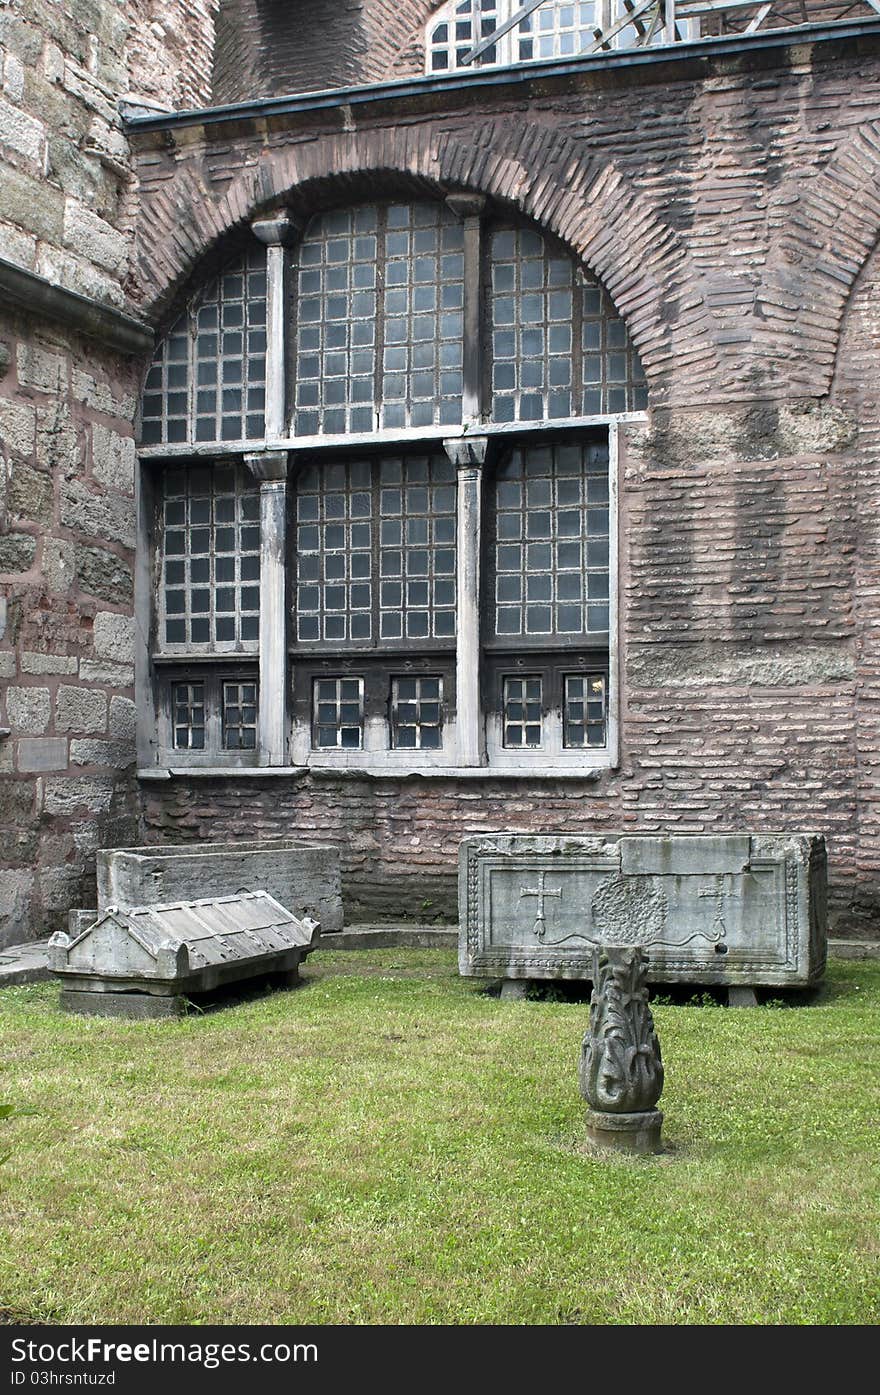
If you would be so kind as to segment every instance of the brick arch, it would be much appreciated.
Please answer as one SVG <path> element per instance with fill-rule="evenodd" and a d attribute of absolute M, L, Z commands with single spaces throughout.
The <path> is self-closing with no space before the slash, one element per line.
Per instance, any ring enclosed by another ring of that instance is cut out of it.
<path fill-rule="evenodd" d="M 856 281 L 880 238 L 880 120 L 859 126 L 820 175 L 805 180 L 799 172 L 780 189 L 777 197 L 784 214 L 782 233 L 773 243 L 770 260 L 757 297 L 755 342 L 763 360 L 781 362 L 789 390 L 807 396 L 824 396 L 831 388 L 844 321 Z"/>
<path fill-rule="evenodd" d="M 669 333 L 675 332 L 675 356 L 687 355 L 689 393 L 712 380 L 717 370 L 712 319 L 680 239 L 618 168 L 600 160 L 587 160 L 569 139 L 535 123 L 487 122 L 464 135 L 430 126 L 346 132 L 263 151 L 216 198 L 207 197 L 205 172 L 198 160 L 180 166 L 152 199 L 146 190 L 139 228 L 139 266 L 147 313 L 159 322 L 179 288 L 206 254 L 258 212 L 284 203 L 304 211 L 354 197 L 355 189 L 375 190 L 382 179 L 437 193 L 465 189 L 479 192 L 515 209 L 558 238 L 604 283 L 640 354 L 655 403 L 669 400 L 668 376 L 673 356 Z"/>

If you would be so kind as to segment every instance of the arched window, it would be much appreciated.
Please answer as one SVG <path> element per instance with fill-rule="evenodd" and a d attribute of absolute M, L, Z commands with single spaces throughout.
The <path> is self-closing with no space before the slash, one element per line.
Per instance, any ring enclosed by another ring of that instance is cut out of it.
<path fill-rule="evenodd" d="M 194 297 L 159 347 L 144 388 L 141 449 L 154 542 L 155 595 L 148 622 L 157 724 L 148 760 L 158 766 L 262 764 L 389 773 L 494 770 L 575 774 L 614 759 L 615 523 L 614 435 L 619 418 L 645 409 L 648 394 L 637 353 L 605 289 L 554 239 L 525 224 L 488 214 L 482 199 L 464 195 L 440 201 L 377 202 L 323 212 L 299 229 L 282 216 L 253 225 L 261 239 Z"/>
<path fill-rule="evenodd" d="M 671 35 L 654 5 L 653 9 L 624 0 L 539 0 L 529 7 L 520 0 L 449 0 L 430 20 L 426 29 L 426 72 L 438 73 L 460 68 L 516 64 L 548 59 L 562 59 L 604 48 L 623 48 L 662 44 L 699 36 L 699 19 L 676 19 Z"/>

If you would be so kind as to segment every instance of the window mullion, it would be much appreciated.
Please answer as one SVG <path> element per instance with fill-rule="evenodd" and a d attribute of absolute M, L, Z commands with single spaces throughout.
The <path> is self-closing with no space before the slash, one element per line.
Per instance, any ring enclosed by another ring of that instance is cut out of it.
<path fill-rule="evenodd" d="M 281 766 L 286 764 L 288 717 L 287 696 L 288 609 L 286 579 L 287 483 L 288 461 L 287 452 L 266 452 L 245 457 L 246 463 L 260 484 L 260 612 L 258 744 L 260 766 Z"/>
<path fill-rule="evenodd" d="M 462 220 L 464 227 L 464 250 L 463 383 L 462 420 L 466 424 L 482 420 L 484 408 L 483 399 L 483 337 L 481 331 L 482 274 L 482 220 L 487 201 L 484 196 L 463 193 L 450 195 L 446 201 L 449 208 Z"/>
<path fill-rule="evenodd" d="M 487 437 L 474 437 L 467 440 L 455 439 L 444 442 L 444 447 L 457 472 L 457 605 L 456 696 L 458 759 L 461 766 L 479 766 L 485 762 L 485 739 L 480 700 L 480 551 L 483 480 L 483 471 L 489 444 Z"/>
<path fill-rule="evenodd" d="M 271 218 L 258 220 L 251 225 L 254 234 L 267 248 L 266 274 L 267 288 L 265 435 L 267 442 L 273 442 L 285 437 L 287 430 L 286 373 L 286 344 L 285 340 L 286 310 L 288 301 L 287 272 L 290 261 L 286 251 L 301 232 L 301 226 L 287 214 L 280 214 Z"/>

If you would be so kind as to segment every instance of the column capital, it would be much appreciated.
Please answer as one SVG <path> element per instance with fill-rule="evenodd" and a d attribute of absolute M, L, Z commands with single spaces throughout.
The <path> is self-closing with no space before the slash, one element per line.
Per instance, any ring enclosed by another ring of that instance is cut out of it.
<path fill-rule="evenodd" d="M 262 485 L 272 483 L 286 483 L 288 471 L 288 457 L 286 451 L 264 451 L 257 453 L 244 455 L 244 460 L 247 467 L 256 480 Z"/>
<path fill-rule="evenodd" d="M 444 450 L 457 470 L 479 469 L 486 463 L 490 444 L 488 436 L 469 436 L 444 439 L 443 444 Z"/>
<path fill-rule="evenodd" d="M 268 246 L 290 246 L 297 238 L 303 230 L 302 222 L 286 210 L 282 210 L 272 215 L 254 220 L 251 224 L 251 230 L 258 240 Z"/>
<path fill-rule="evenodd" d="M 483 216 L 488 202 L 485 196 L 468 191 L 459 191 L 448 194 L 445 200 L 446 204 L 457 217 L 463 219 Z"/>

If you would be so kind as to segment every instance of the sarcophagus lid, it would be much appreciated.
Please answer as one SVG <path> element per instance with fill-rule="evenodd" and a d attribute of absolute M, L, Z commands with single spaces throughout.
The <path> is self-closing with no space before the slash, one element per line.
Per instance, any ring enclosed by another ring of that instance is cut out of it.
<path fill-rule="evenodd" d="M 73 938 L 60 932 L 50 939 L 50 968 L 63 977 L 95 991 L 116 991 L 122 986 L 149 992 L 191 992 L 213 987 L 220 983 L 289 967 L 313 949 L 321 927 L 313 920 L 294 916 L 264 890 L 162 905 L 107 908 L 93 923 Z"/>

